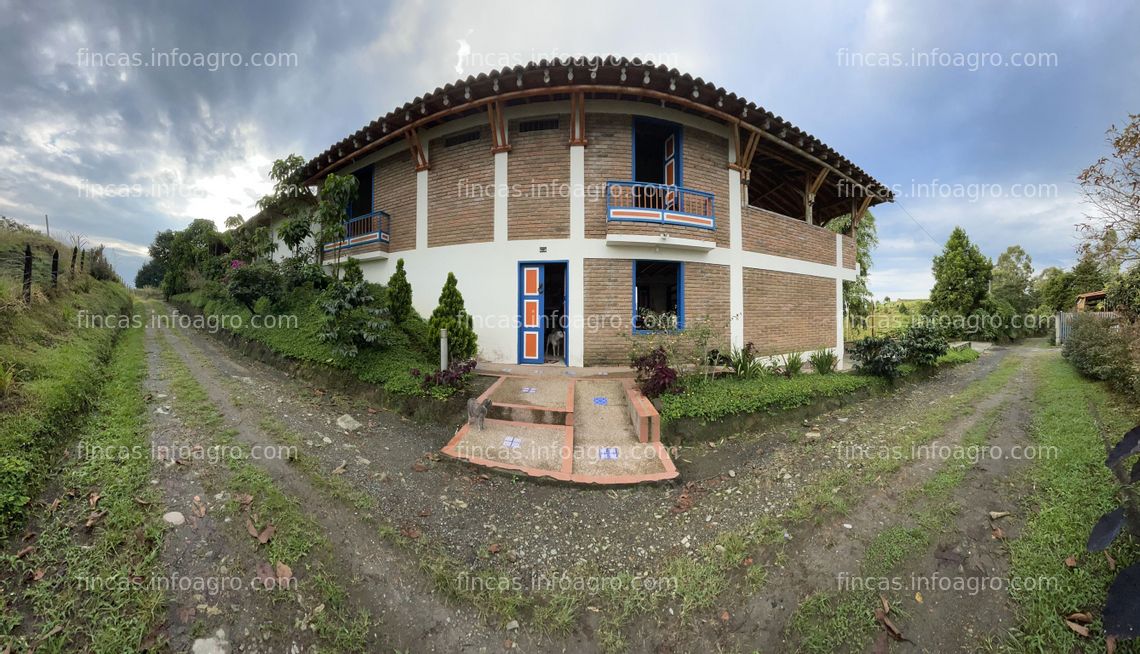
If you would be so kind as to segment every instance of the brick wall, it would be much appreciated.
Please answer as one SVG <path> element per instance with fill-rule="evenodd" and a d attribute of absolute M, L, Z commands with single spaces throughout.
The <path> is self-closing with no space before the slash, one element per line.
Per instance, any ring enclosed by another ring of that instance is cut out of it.
<path fill-rule="evenodd" d="M 744 250 L 833 265 L 836 265 L 835 237 L 834 233 L 822 227 L 807 225 L 804 221 L 776 214 L 747 205 L 742 212 L 742 228 L 743 246 Z"/>
<path fill-rule="evenodd" d="M 856 241 L 853 237 L 844 235 L 842 238 L 843 242 L 843 266 L 852 269 L 856 269 L 856 262 L 857 252 Z"/>
<path fill-rule="evenodd" d="M 584 263 L 585 279 L 585 365 L 619 365 L 627 363 L 631 344 L 631 322 L 633 289 L 632 274 L 633 259 L 586 259 Z M 728 266 L 702 263 L 686 262 L 684 276 L 685 325 L 691 327 L 707 316 L 718 334 L 711 347 L 723 347 L 728 343 L 730 310 L 729 286 L 730 276 Z"/>
<path fill-rule="evenodd" d="M 760 354 L 783 354 L 795 351 L 803 352 L 836 346 L 836 285 L 834 279 L 756 269 L 747 267 L 743 269 L 744 292 L 744 339 L 754 343 Z"/>
<path fill-rule="evenodd" d="M 715 239 L 719 247 L 729 247 L 729 232 L 728 201 L 729 189 L 727 164 L 728 143 L 726 139 L 711 133 L 685 126 L 682 138 L 683 158 L 682 183 L 684 187 L 714 194 L 714 210 L 716 225 Z"/>
<path fill-rule="evenodd" d="M 434 139 L 429 144 L 430 169 L 428 195 L 428 247 L 492 241 L 494 234 L 493 210 L 494 200 L 494 166 L 489 128 L 481 127 L 480 138 L 450 147 L 444 147 L 444 138 Z"/>
<path fill-rule="evenodd" d="M 508 239 L 558 239 L 569 238 L 569 188 L 570 166 L 568 142 L 570 137 L 568 115 L 557 116 L 560 125 L 555 129 L 520 133 L 518 129 L 520 121 L 512 121 L 509 126 L 509 140 L 512 149 L 508 156 L 508 183 L 511 194 L 508 201 Z"/>
<path fill-rule="evenodd" d="M 586 131 L 587 143 L 584 156 L 584 182 L 586 186 L 585 211 L 585 234 L 587 238 L 605 238 L 607 232 L 605 186 L 607 180 L 630 180 L 632 173 L 632 118 L 628 115 L 586 113 Z"/>
<path fill-rule="evenodd" d="M 390 225 L 391 240 L 389 251 L 412 250 L 416 245 L 416 175 L 411 157 L 408 152 L 402 152 L 377 162 L 374 168 L 373 185 L 374 211 L 379 210 L 386 211 L 391 216 Z"/>
<path fill-rule="evenodd" d="M 583 328 L 585 332 L 584 364 L 588 366 L 620 364 L 628 361 L 630 343 L 627 336 L 631 330 L 632 298 L 632 262 L 628 259 L 584 259 L 585 300 Z"/>

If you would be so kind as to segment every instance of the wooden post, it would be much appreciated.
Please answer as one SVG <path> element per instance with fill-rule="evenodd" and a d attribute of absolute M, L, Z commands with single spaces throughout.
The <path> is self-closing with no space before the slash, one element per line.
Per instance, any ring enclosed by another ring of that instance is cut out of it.
<path fill-rule="evenodd" d="M 24 254 L 24 262 L 22 282 L 22 296 L 25 304 L 30 304 L 31 300 L 32 276 L 32 266 L 33 258 L 30 244 L 26 244 Z"/>
<path fill-rule="evenodd" d="M 51 280 L 51 285 L 55 289 L 58 285 L 59 261 L 59 254 L 58 249 L 53 251 L 52 259 Z"/>
<path fill-rule="evenodd" d="M 70 265 L 70 277 L 74 278 L 76 270 L 76 262 L 78 254 L 78 246 L 73 246 Z"/>

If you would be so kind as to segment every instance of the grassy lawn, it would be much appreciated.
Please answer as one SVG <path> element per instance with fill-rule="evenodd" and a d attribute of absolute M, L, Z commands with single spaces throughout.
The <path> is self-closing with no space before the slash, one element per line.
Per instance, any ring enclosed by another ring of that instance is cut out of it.
<path fill-rule="evenodd" d="M 1104 643 L 1099 618 L 1108 586 L 1115 576 L 1105 555 L 1084 553 L 1086 541 L 1097 518 L 1118 505 L 1115 479 L 1105 465 L 1105 437 L 1114 442 L 1136 423 L 1137 409 L 1112 395 L 1103 385 L 1084 380 L 1066 361 L 1053 357 L 1042 366 L 1035 403 L 1032 433 L 1038 446 L 1058 448 L 1059 456 L 1036 460 L 1026 482 L 1034 489 L 1023 505 L 1030 518 L 1023 536 L 1009 545 L 1015 578 L 1049 581 L 1032 590 L 1014 590 L 1011 594 L 1018 607 L 1019 631 L 1007 646 L 1008 651 L 1037 652 L 1103 651 Z M 1068 629 L 1060 617 L 1087 610 L 1099 619 L 1090 627 L 1095 640 L 1083 639 Z M 1121 537 L 1108 551 L 1121 568 L 1138 559 L 1140 548 L 1133 539 Z M 1127 643 L 1117 651 L 1140 651 L 1134 643 Z M 1065 562 L 1069 556 L 1077 557 L 1078 565 L 1070 569 Z"/>
<path fill-rule="evenodd" d="M 415 332 L 423 323 L 419 318 L 410 319 L 413 329 L 398 328 L 390 330 L 392 341 L 382 348 L 362 349 L 355 358 L 345 358 L 338 355 L 333 346 L 320 340 L 319 336 L 323 315 L 314 292 L 300 288 L 291 292 L 274 314 L 296 318 L 295 322 L 284 322 L 274 328 L 251 325 L 252 313 L 246 308 L 226 299 L 209 298 L 201 291 L 174 296 L 173 300 L 194 306 L 209 316 L 230 316 L 223 327 L 234 333 L 261 343 L 277 353 L 297 360 L 328 365 L 345 370 L 362 381 L 378 385 L 391 393 L 417 395 L 423 394 L 419 380 L 411 374 L 412 370 L 432 371 L 438 368 L 438 355 L 423 346 Z M 440 388 L 434 392 L 446 395 L 452 389 Z"/>
<path fill-rule="evenodd" d="M 739 413 L 773 413 L 807 405 L 819 399 L 837 397 L 865 389 L 881 390 L 889 387 L 889 383 L 878 377 L 844 372 L 826 375 L 802 374 L 790 378 L 769 374 L 747 379 L 728 375 L 707 380 L 691 378 L 685 380 L 685 390 L 678 394 L 664 395 L 660 398 L 662 422 L 667 422 L 683 418 L 693 418 L 708 422 Z M 943 366 L 974 361 L 980 356 L 975 350 L 966 349 L 949 351 L 939 359 L 936 365 Z M 904 374 L 913 374 L 918 369 L 909 364 L 904 367 Z"/>

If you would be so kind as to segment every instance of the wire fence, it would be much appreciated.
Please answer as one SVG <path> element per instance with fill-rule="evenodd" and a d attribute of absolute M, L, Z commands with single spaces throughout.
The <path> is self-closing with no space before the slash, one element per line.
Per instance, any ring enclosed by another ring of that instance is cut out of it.
<path fill-rule="evenodd" d="M 0 250 L 0 282 L 9 288 L 0 302 L 9 302 L 17 300 L 27 305 L 31 302 L 33 288 L 51 289 L 71 278 L 89 271 L 89 258 L 87 250 L 74 247 L 69 249 L 54 247 L 49 244 L 24 242 L 22 250 L 15 244 L 9 244 Z"/>

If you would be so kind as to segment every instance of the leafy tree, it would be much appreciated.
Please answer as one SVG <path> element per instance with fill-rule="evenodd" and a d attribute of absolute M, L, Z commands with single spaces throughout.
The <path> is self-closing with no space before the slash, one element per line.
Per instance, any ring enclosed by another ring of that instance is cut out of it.
<path fill-rule="evenodd" d="M 859 272 L 855 281 L 843 281 L 844 304 L 846 315 L 865 316 L 870 314 L 873 308 L 870 291 L 867 285 L 867 278 L 872 265 L 871 253 L 878 244 L 877 231 L 875 219 L 871 212 L 866 211 L 855 232 L 856 248 L 856 260 Z M 826 228 L 834 232 L 845 234 L 849 232 L 852 218 L 851 214 L 845 214 L 828 222 Z"/>
<path fill-rule="evenodd" d="M 271 305 L 275 305 L 280 301 L 282 294 L 282 282 L 280 274 L 273 262 L 258 262 L 250 265 L 241 265 L 230 271 L 226 288 L 231 297 L 246 307 L 253 313 L 257 313 L 254 308 L 255 303 L 262 298 L 267 298 Z"/>
<path fill-rule="evenodd" d="M 1071 282 L 1069 274 L 1057 267 L 1049 267 L 1041 271 L 1032 284 L 1039 301 L 1039 310 L 1046 312 L 1054 312 L 1072 308 L 1067 299 Z"/>
<path fill-rule="evenodd" d="M 396 270 L 391 277 L 388 284 L 388 304 L 390 316 L 395 324 L 402 324 L 412 312 L 412 289 L 407 277 L 404 267 L 404 261 L 401 257 L 397 262 Z"/>
<path fill-rule="evenodd" d="M 143 264 L 137 272 L 134 284 L 136 288 L 152 287 L 156 288 L 161 285 L 165 270 L 162 262 L 157 259 L 150 259 Z"/>
<path fill-rule="evenodd" d="M 1106 139 L 1111 149 L 1110 154 L 1102 157 L 1079 174 L 1077 179 L 1088 202 L 1098 211 L 1098 215 L 1086 217 L 1086 221 L 1079 226 L 1086 238 L 1086 250 L 1094 250 L 1115 241 L 1115 249 L 1122 259 L 1129 261 L 1140 259 L 1140 114 L 1131 114 L 1127 125 L 1122 128 L 1113 125 L 1106 131 Z"/>
<path fill-rule="evenodd" d="M 1032 259 L 1020 245 L 1011 245 L 998 258 L 993 270 L 991 292 L 995 299 L 1007 302 L 1019 313 L 1027 313 L 1036 303 L 1033 293 L 1032 277 L 1033 273 Z"/>
<path fill-rule="evenodd" d="M 302 251 L 305 240 L 312 236 L 312 224 L 310 215 L 298 215 L 284 221 L 278 231 L 280 238 L 291 251 L 294 257 L 308 259 Z"/>
<path fill-rule="evenodd" d="M 1133 321 L 1140 316 L 1140 266 L 1134 265 L 1107 285 L 1106 302 L 1110 309 L 1120 312 Z"/>
<path fill-rule="evenodd" d="M 457 278 L 450 271 L 439 298 L 439 303 L 429 319 L 429 334 L 434 346 L 438 349 L 441 329 L 448 329 L 449 353 L 450 358 L 466 359 L 474 357 L 477 352 L 477 337 L 474 331 L 472 317 L 466 311 L 463 298 L 457 287 Z"/>
<path fill-rule="evenodd" d="M 933 259 L 934 286 L 931 293 L 929 306 L 932 310 L 953 315 L 969 315 L 981 306 L 988 294 L 992 271 L 992 262 L 971 242 L 963 229 L 957 226 L 951 234 L 942 253 Z"/>
<path fill-rule="evenodd" d="M 346 209 L 357 194 L 358 181 L 354 175 L 340 175 L 331 173 L 323 180 L 315 213 L 315 221 L 317 228 L 315 236 L 319 248 L 324 244 L 343 240 L 345 233 Z M 334 252 L 331 273 L 334 278 L 339 277 L 340 259 L 340 251 Z"/>
<path fill-rule="evenodd" d="M 379 347 L 384 345 L 384 338 L 390 326 L 386 311 L 376 300 L 374 290 L 380 288 L 365 282 L 359 261 L 349 258 L 344 267 L 343 279 L 334 279 L 321 295 L 321 306 L 325 314 L 318 337 L 321 341 L 333 344 L 342 357 L 354 358 L 362 347 Z"/>
<path fill-rule="evenodd" d="M 1091 256 L 1087 255 L 1082 257 L 1070 272 L 1070 278 L 1069 301 L 1067 307 L 1071 310 L 1076 302 L 1076 296 L 1083 293 L 1104 290 L 1108 281 L 1108 276 L 1100 263 Z"/>

